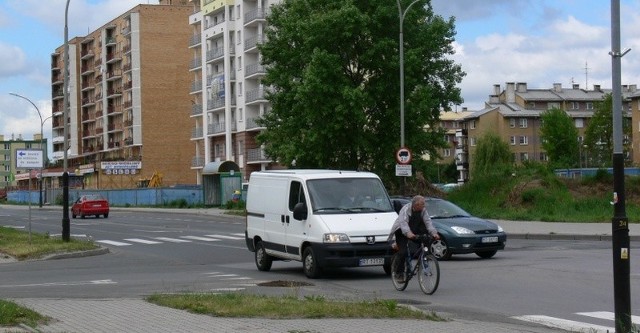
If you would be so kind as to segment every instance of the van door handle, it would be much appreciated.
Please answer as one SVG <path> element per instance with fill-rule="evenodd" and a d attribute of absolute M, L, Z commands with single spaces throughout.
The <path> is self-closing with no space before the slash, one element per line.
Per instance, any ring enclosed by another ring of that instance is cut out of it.
<path fill-rule="evenodd" d="M 285 220 L 288 225 L 290 221 L 290 216 L 288 215 L 286 215 Z"/>

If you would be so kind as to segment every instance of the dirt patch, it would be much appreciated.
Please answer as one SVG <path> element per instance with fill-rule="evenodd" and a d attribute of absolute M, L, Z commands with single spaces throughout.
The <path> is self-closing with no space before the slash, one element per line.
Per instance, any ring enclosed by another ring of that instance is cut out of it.
<path fill-rule="evenodd" d="M 260 283 L 259 282 L 258 286 L 275 287 L 297 287 L 310 286 L 314 286 L 312 283 L 296 281 L 288 281 L 279 280 L 275 281 L 272 281 Z"/>

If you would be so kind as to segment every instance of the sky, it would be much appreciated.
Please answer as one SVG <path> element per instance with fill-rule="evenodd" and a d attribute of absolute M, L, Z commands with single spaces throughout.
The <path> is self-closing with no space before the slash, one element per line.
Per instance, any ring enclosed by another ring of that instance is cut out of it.
<path fill-rule="evenodd" d="M 492 92 L 494 84 L 500 84 L 503 89 L 506 82 L 526 82 L 529 88 L 551 88 L 555 82 L 570 88 L 574 83 L 592 90 L 595 83 L 604 88 L 611 88 L 611 9 L 611 1 L 593 0 L 431 0 L 435 13 L 446 18 L 455 17 L 457 35 L 454 44 L 456 52 L 452 57 L 467 74 L 459 86 L 464 102 L 457 109 L 480 110 Z M 51 53 L 64 43 L 64 17 L 66 0 L 0 0 L 0 133 L 7 139 L 21 135 L 26 139 L 32 139 L 34 134 L 40 134 L 41 121 L 36 109 L 29 101 L 9 94 L 14 93 L 24 96 L 34 103 L 42 116 L 45 137 L 51 140 L 51 92 Z M 138 4 L 157 4 L 158 0 L 70 0 L 67 21 L 69 39 L 88 34 Z M 640 0 L 621 0 L 621 49 L 632 49 L 622 59 L 622 84 L 640 84 L 640 35 L 630 29 L 640 20 Z"/>

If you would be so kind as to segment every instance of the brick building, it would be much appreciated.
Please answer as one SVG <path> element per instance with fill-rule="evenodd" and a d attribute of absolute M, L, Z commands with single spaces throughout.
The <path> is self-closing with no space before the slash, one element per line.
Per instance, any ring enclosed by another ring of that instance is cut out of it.
<path fill-rule="evenodd" d="M 185 1 L 161 0 L 159 5 L 138 5 L 85 36 L 69 39 L 69 84 L 68 137 L 64 138 L 63 97 L 64 44 L 58 47 L 52 55 L 52 65 L 53 159 L 60 161 L 64 156 L 64 145 L 68 144 L 67 156 L 69 172 L 83 174 L 85 188 L 129 188 L 137 186 L 141 179 L 150 179 L 154 174 L 161 175 L 163 185 L 188 184 L 196 183 L 195 173 L 190 170 L 193 145 L 189 139 L 190 121 L 185 115 L 192 103 L 189 91 L 191 80 L 188 66 L 191 55 L 186 51 L 191 29 L 186 22 L 194 8 Z"/>

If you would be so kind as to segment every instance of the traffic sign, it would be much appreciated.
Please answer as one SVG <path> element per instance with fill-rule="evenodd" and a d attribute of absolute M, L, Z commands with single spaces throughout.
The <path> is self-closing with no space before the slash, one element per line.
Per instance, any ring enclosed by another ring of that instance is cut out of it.
<path fill-rule="evenodd" d="M 398 164 L 404 164 L 402 165 L 410 164 L 412 160 L 412 156 L 411 151 L 407 148 L 406 147 L 402 147 L 396 151 L 396 160 Z"/>
<path fill-rule="evenodd" d="M 412 165 L 396 164 L 396 176 L 399 176 L 408 177 L 412 176 Z"/>
<path fill-rule="evenodd" d="M 16 149 L 16 168 L 32 169 L 36 169 L 43 168 L 44 165 L 43 160 L 43 150 L 25 149 Z"/>

